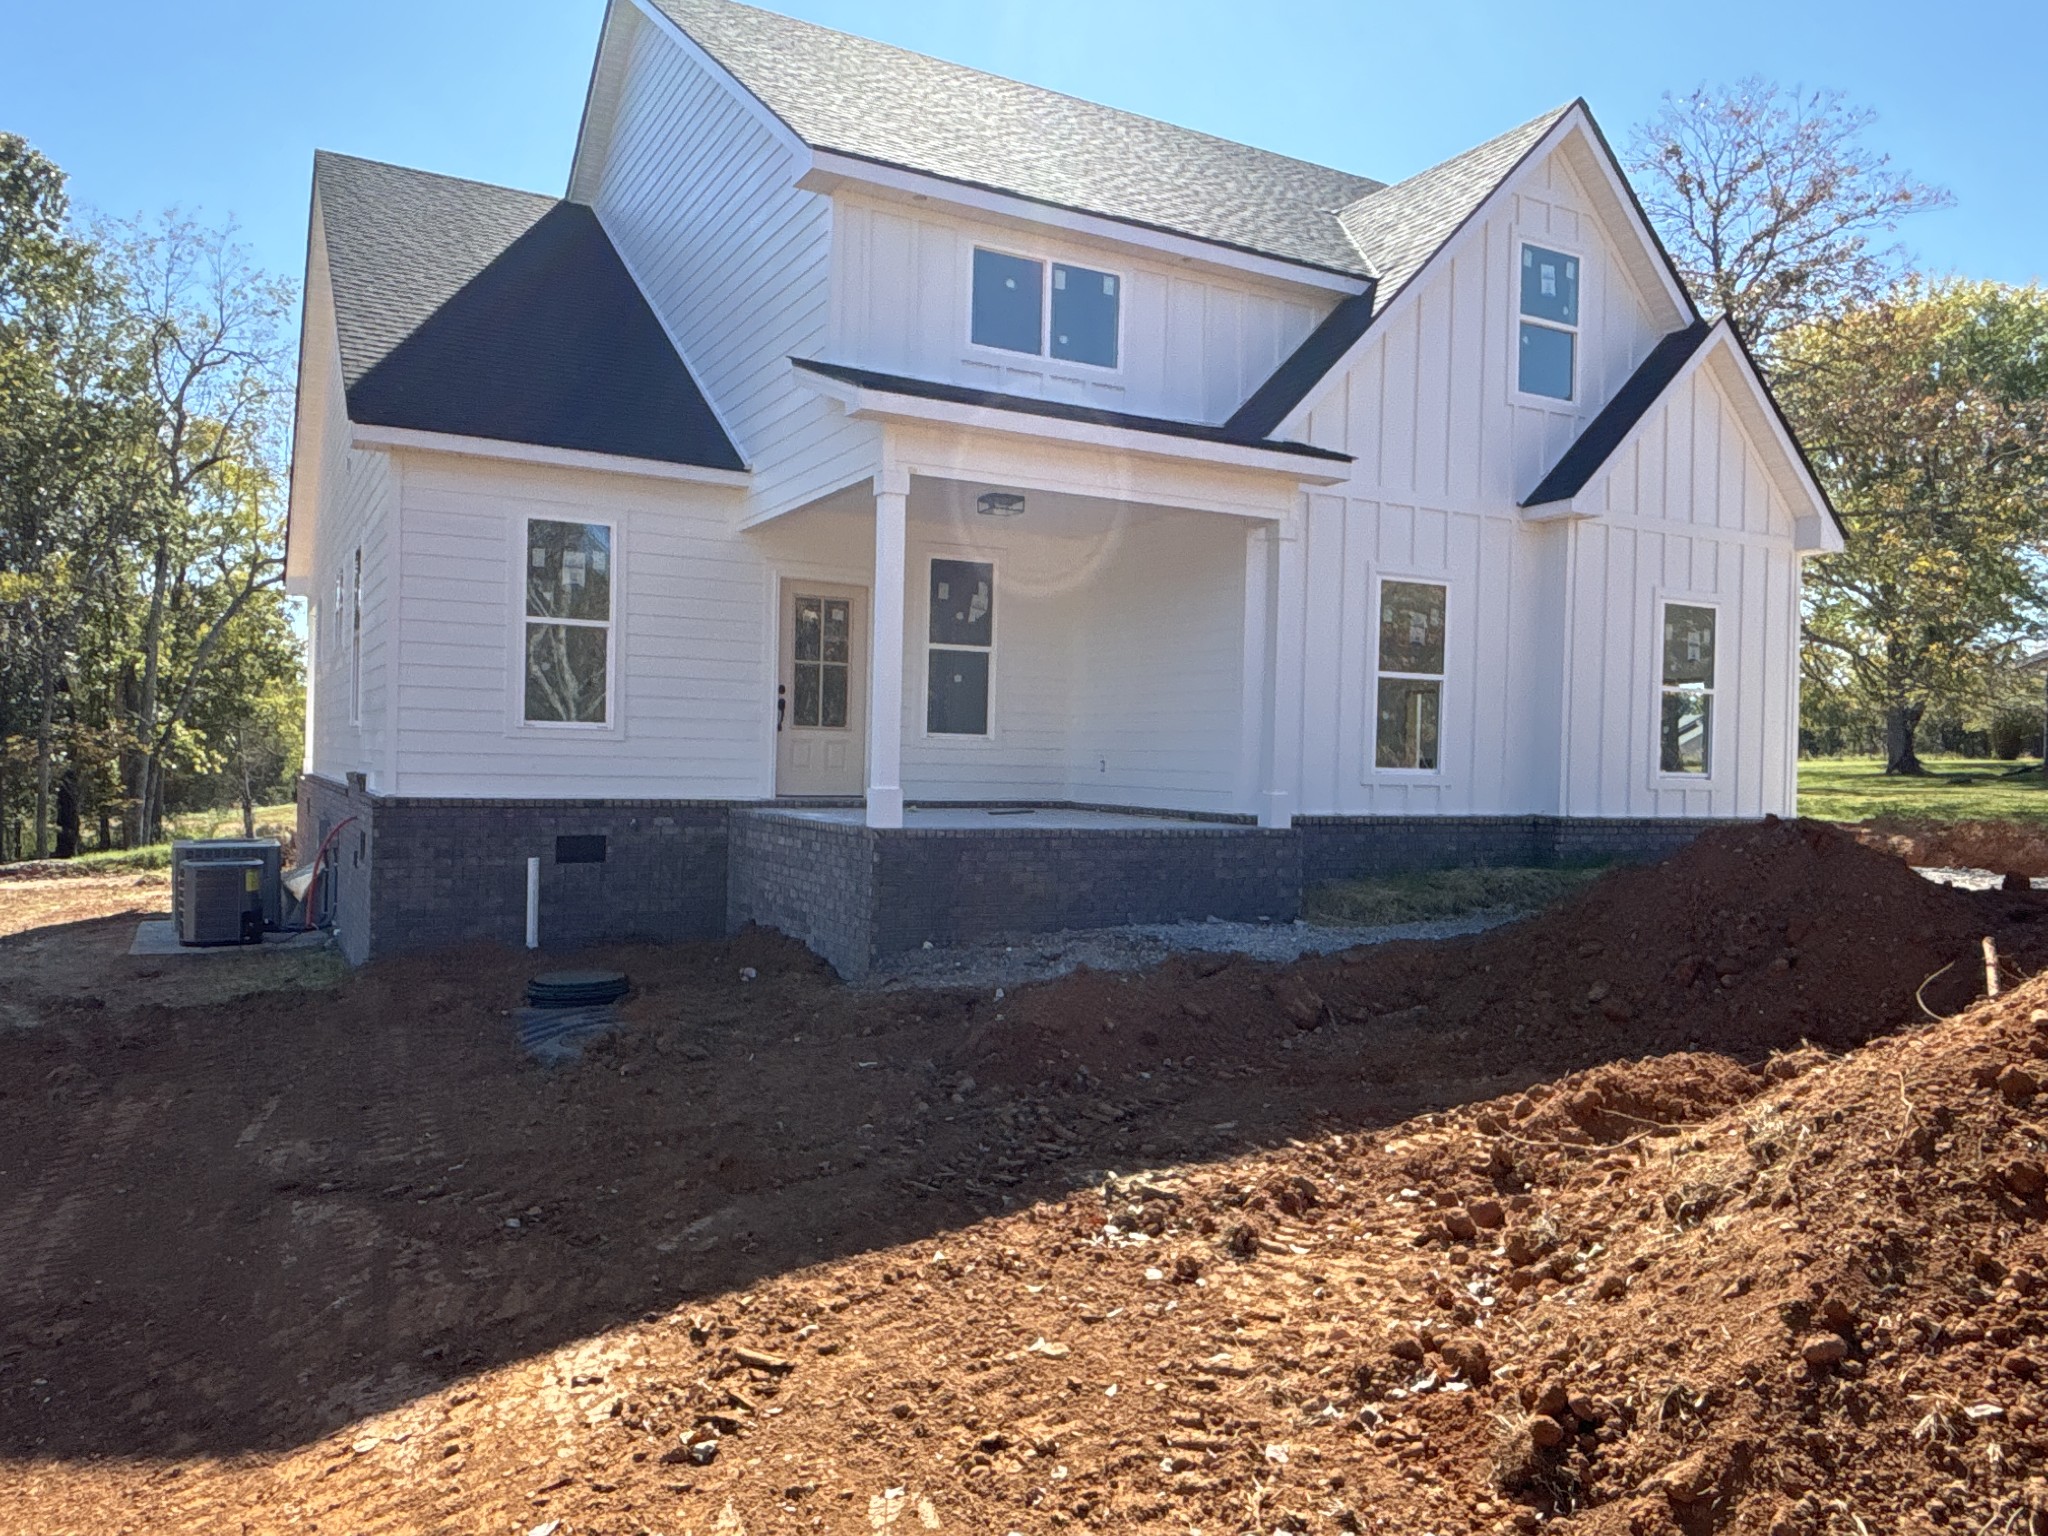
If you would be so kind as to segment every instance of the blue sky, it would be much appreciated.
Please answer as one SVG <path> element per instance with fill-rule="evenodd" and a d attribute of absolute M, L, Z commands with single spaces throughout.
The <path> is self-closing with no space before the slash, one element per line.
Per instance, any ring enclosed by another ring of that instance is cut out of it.
<path fill-rule="evenodd" d="M 829 25 L 1382 179 L 1395 180 L 1569 98 L 1584 94 L 1616 143 L 1670 91 L 1756 72 L 1783 82 L 1840 89 L 1881 115 L 1873 136 L 1902 165 L 1955 194 L 1956 207 L 1913 219 L 1901 235 L 1929 269 L 2019 282 L 2048 276 L 2048 157 L 2041 154 L 2039 61 L 2048 55 L 2048 5 L 2005 3 L 1931 9 L 1922 4 L 1725 0 L 1709 8 L 1657 4 L 1351 3 L 1336 0 L 1006 0 L 782 0 L 781 9 Z M 295 277 L 301 272 L 311 151 L 325 147 L 531 189 L 560 192 L 577 125 L 603 0 L 350 0 L 341 5 L 286 0 L 0 1 L 0 128 L 23 133 L 68 170 L 77 202 L 115 215 L 179 205 L 214 218 L 235 214 L 263 262 Z"/>

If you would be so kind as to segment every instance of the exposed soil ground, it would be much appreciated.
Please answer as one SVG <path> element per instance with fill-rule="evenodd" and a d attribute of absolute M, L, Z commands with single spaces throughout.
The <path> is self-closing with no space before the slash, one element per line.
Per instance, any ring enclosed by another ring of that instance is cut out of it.
<path fill-rule="evenodd" d="M 49 985 L 50 952 L 0 940 L 0 984 L 37 1022 L 0 1032 L 0 1530 L 497 1532 L 1044 1531 L 1758 1532 L 2048 1531 L 2040 1415 L 2048 1359 L 2047 1132 L 2035 1080 L 2048 1077 L 2048 984 L 1972 1008 L 1988 934 L 2015 978 L 2048 963 L 2048 895 L 1944 889 L 1829 828 L 1770 825 L 1715 833 L 1657 869 L 1620 871 L 1538 918 L 1461 940 L 1373 947 L 1278 967 L 1197 954 L 1136 976 L 1084 972 L 1010 992 L 853 992 L 780 938 L 590 953 L 633 974 L 628 1028 L 552 1073 L 517 1058 L 509 1018 L 529 961 L 492 949 L 372 967 L 329 986 L 202 1003 L 128 1001 L 138 965 L 68 931 L 97 974 L 92 994 Z"/>

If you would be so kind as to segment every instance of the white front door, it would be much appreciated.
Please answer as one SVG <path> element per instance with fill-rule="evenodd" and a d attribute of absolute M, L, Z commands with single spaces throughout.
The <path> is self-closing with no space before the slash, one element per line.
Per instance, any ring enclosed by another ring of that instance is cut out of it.
<path fill-rule="evenodd" d="M 861 589 L 787 579 L 782 583 L 777 699 L 777 794 L 787 796 L 857 796 L 863 791 L 865 771 L 866 594 Z"/>

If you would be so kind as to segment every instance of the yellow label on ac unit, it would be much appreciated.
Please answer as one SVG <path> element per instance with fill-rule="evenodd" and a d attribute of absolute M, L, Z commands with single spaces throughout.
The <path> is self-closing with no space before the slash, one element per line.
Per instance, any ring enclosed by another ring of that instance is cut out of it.
<path fill-rule="evenodd" d="M 260 870 L 254 868 L 245 871 L 245 892 L 257 892 L 260 888 Z"/>

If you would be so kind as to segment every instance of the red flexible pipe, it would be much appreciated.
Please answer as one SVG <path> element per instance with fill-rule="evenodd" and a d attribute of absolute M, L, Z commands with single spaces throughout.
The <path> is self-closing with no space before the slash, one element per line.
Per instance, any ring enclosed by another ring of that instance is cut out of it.
<path fill-rule="evenodd" d="M 314 925 L 311 917 L 319 887 L 321 868 L 337 834 L 358 818 L 351 815 L 332 827 L 317 851 L 302 908 L 303 912 L 301 932 L 311 931 Z"/>

